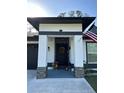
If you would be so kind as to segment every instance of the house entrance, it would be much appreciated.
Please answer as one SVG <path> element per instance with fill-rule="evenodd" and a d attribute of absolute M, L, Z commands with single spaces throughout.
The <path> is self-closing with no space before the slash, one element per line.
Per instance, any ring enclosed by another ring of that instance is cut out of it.
<path fill-rule="evenodd" d="M 68 67 L 69 63 L 69 38 L 55 38 L 55 64 L 57 64 L 57 68 L 61 69 L 64 68 Z"/>

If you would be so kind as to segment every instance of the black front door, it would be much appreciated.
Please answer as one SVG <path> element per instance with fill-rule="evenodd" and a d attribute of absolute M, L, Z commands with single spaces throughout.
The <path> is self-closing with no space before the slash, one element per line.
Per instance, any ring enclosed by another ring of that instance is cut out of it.
<path fill-rule="evenodd" d="M 69 51 L 68 53 L 69 45 L 69 39 L 67 38 L 56 38 L 55 41 L 55 59 L 56 57 L 55 61 L 56 59 L 55 63 L 56 61 L 58 65 L 58 68 L 65 67 L 69 66 L 68 65 L 68 63 L 69 59 L 68 61 L 69 57 Z"/>

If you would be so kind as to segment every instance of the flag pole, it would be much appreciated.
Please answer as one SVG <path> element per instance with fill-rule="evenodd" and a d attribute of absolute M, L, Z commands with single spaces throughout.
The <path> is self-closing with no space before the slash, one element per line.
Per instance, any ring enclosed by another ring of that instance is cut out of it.
<path fill-rule="evenodd" d="M 83 32 L 84 35 L 95 22 L 95 18 L 94 20 Z"/>

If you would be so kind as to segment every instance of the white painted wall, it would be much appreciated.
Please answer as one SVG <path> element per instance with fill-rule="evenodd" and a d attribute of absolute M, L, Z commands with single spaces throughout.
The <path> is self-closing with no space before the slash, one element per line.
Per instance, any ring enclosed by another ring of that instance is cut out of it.
<path fill-rule="evenodd" d="M 39 40 L 38 53 L 38 67 L 46 67 L 47 65 L 47 43 L 48 43 L 47 39 L 47 35 L 39 35 Z"/>
<path fill-rule="evenodd" d="M 55 38 L 53 37 L 48 37 L 48 47 L 50 47 L 49 51 L 48 49 L 47 58 L 47 62 L 49 63 L 53 63 L 54 62 L 55 52 Z"/>
<path fill-rule="evenodd" d="M 82 24 L 40 24 L 39 26 L 39 30 L 42 31 L 54 31 L 58 32 L 61 28 L 63 31 L 64 32 L 69 32 L 70 31 L 71 32 L 80 31 L 81 33 L 82 29 Z"/>
<path fill-rule="evenodd" d="M 75 62 L 74 66 L 77 67 L 83 67 L 83 58 L 84 60 L 83 56 L 84 58 L 83 51 L 83 46 L 82 35 L 75 35 L 74 38 L 74 50 Z"/>

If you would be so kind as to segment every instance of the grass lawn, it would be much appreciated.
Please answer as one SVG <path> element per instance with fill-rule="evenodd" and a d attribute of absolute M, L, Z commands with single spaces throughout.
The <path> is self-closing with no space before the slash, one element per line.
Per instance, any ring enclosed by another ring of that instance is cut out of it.
<path fill-rule="evenodd" d="M 89 83 L 96 92 L 97 92 L 97 76 L 95 75 L 96 76 L 92 75 L 94 76 L 85 76 L 85 78 Z"/>

